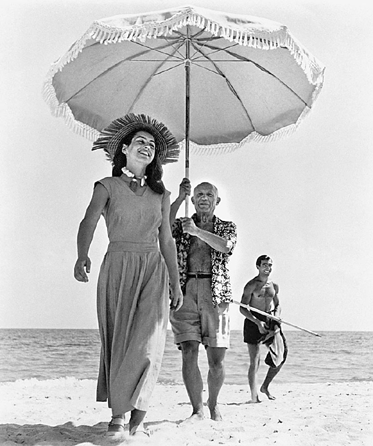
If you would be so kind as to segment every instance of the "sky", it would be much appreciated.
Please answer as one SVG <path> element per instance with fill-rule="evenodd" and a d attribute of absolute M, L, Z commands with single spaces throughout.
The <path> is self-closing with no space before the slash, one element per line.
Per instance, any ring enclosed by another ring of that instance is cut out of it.
<path fill-rule="evenodd" d="M 250 143 L 229 154 L 191 157 L 190 172 L 192 186 L 205 179 L 218 187 L 221 199 L 215 213 L 221 218 L 234 221 L 238 228 L 238 243 L 230 263 L 234 300 L 240 300 L 244 285 L 256 275 L 255 260 L 261 254 L 271 255 L 274 263 L 272 279 L 279 284 L 283 320 L 314 331 L 372 330 L 373 298 L 369 283 L 372 268 L 373 228 L 372 171 L 373 164 L 372 81 L 373 55 L 371 47 L 373 36 L 371 21 L 373 7 L 369 0 L 245 0 L 225 2 L 220 0 L 194 0 L 191 4 L 207 8 L 262 17 L 285 24 L 293 35 L 326 66 L 324 86 L 311 112 L 292 136 L 270 143 Z M 97 328 L 96 311 L 96 285 L 99 268 L 107 246 L 106 228 L 101 218 L 90 251 L 92 266 L 89 283 L 78 283 L 73 277 L 73 268 L 76 258 L 76 238 L 78 227 L 90 199 L 95 180 L 111 175 L 111 168 L 101 151 L 91 152 L 91 142 L 69 130 L 62 118 L 54 118 L 42 98 L 42 86 L 51 64 L 66 52 L 72 43 L 86 31 L 94 20 L 120 14 L 152 11 L 188 4 L 184 1 L 168 0 L 93 1 L 89 0 L 14 0 L 2 6 L 0 34 L 2 44 L 0 77 L 1 97 L 2 147 L 0 151 L 0 185 L 2 193 L 0 235 L 0 328 Z M 165 166 L 164 181 L 174 200 L 184 173 L 183 154 L 179 163 Z M 236 305 L 231 305 L 232 329 L 241 329 L 244 320 Z"/>

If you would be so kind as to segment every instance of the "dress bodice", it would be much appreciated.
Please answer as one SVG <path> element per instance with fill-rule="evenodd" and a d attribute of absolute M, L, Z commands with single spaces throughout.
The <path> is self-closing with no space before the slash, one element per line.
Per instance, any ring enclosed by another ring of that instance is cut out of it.
<path fill-rule="evenodd" d="M 129 188 L 127 183 L 119 177 L 108 177 L 99 181 L 107 190 L 109 194 L 109 199 L 103 213 L 106 222 L 109 241 L 112 242 L 122 241 L 144 243 L 155 243 L 158 239 L 158 231 L 162 221 L 162 208 L 164 200 L 170 194 L 167 190 L 164 194 L 156 194 L 148 185 L 142 196 L 137 195 Z"/>

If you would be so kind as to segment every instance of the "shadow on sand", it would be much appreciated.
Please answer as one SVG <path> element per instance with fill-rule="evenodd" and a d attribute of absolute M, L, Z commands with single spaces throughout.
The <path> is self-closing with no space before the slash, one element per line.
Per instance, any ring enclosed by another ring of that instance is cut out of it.
<path fill-rule="evenodd" d="M 83 445 L 88 446 L 92 445 L 97 446 L 118 446 L 128 444 L 132 442 L 128 435 L 128 423 L 125 427 L 125 433 L 120 439 L 116 440 L 106 437 L 107 427 L 107 422 L 101 422 L 93 426 L 83 425 L 78 426 L 70 422 L 61 425 L 53 426 L 42 424 L 28 424 L 24 425 L 14 424 L 0 424 L 0 446 L 13 446 L 17 445 L 34 446 L 44 445 L 53 446 L 74 446 Z M 153 427 L 163 424 L 173 425 L 175 427 L 185 420 L 164 420 L 146 423 L 144 424 L 151 432 Z M 137 440 L 135 444 L 140 444 Z"/>

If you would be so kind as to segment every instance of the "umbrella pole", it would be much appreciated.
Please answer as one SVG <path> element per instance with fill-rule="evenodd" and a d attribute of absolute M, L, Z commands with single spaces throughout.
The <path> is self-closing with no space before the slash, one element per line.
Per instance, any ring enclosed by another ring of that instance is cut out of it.
<path fill-rule="evenodd" d="M 189 179 L 189 141 L 190 119 L 190 28 L 188 24 L 187 26 L 186 52 L 185 67 L 185 123 L 185 177 Z M 188 217 L 189 213 L 189 197 L 187 196 L 185 200 L 185 216 Z"/>

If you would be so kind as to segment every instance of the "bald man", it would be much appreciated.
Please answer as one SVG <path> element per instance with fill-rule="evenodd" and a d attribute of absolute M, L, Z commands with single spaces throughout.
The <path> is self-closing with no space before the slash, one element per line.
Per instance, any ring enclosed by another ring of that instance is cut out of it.
<path fill-rule="evenodd" d="M 200 183 L 195 187 L 191 199 L 196 211 L 191 218 L 175 218 L 182 203 L 191 192 L 190 180 L 184 178 L 180 184 L 178 197 L 171 206 L 170 221 L 177 248 L 180 282 L 184 297 L 184 304 L 178 312 L 171 311 L 170 319 L 175 341 L 182 353 L 182 371 L 183 379 L 192 407 L 192 414 L 188 419 L 189 421 L 202 420 L 204 416 L 202 395 L 203 389 L 203 382 L 198 364 L 198 356 L 200 343 L 205 346 L 209 366 L 208 379 L 208 406 L 211 419 L 217 421 L 222 420 L 218 405 L 218 396 L 224 381 L 225 375 L 224 361 L 226 350 L 229 346 L 230 329 L 229 324 L 229 304 L 232 299 L 230 279 L 227 265 L 237 241 L 236 226 L 232 221 L 224 221 L 215 216 L 215 208 L 221 201 L 217 189 L 213 184 L 206 182 Z"/>

